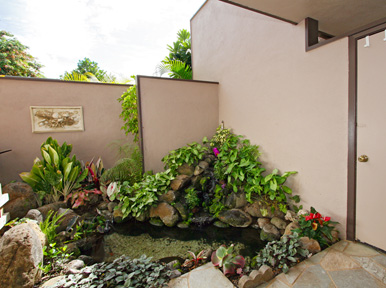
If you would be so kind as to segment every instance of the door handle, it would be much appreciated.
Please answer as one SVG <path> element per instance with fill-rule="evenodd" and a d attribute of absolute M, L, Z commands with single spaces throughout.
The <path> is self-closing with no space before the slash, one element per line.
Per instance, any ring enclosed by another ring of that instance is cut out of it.
<path fill-rule="evenodd" d="M 358 161 L 361 162 L 368 162 L 368 156 L 366 155 L 362 155 L 358 157 Z"/>

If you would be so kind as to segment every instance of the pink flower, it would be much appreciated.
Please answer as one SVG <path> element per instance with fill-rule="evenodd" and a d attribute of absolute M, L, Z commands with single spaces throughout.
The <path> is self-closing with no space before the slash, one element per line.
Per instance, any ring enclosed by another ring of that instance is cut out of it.
<path fill-rule="evenodd" d="M 214 149 L 213 147 L 213 152 L 216 157 L 217 157 L 220 152 L 219 151 L 216 147 Z"/>
<path fill-rule="evenodd" d="M 222 190 L 223 189 L 227 186 L 226 185 L 225 183 L 221 185 Z"/>

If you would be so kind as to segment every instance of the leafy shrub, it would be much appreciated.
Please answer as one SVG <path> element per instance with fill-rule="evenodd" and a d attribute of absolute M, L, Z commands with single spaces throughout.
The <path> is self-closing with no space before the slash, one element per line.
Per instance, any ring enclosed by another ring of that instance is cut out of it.
<path fill-rule="evenodd" d="M 57 226 L 58 228 L 61 221 L 61 218 L 66 214 L 64 213 L 58 215 L 51 210 L 50 210 L 47 215 L 46 219 L 44 221 L 39 224 L 40 228 L 47 238 L 47 243 L 54 243 L 57 235 L 56 230 Z"/>
<path fill-rule="evenodd" d="M 152 260 L 144 255 L 137 259 L 133 259 L 123 256 L 114 260 L 112 263 L 98 263 L 88 267 L 83 268 L 79 274 L 68 275 L 63 279 L 56 283 L 55 287 L 76 287 L 80 288 L 99 287 L 122 287 L 145 288 L 160 288 L 165 287 L 170 279 L 171 272 L 162 265 L 150 261 Z"/>
<path fill-rule="evenodd" d="M 34 191 L 38 193 L 49 202 L 57 202 L 62 195 L 66 199 L 67 195 L 73 190 L 81 187 L 81 183 L 86 177 L 89 171 L 84 169 L 82 173 L 81 163 L 77 160 L 75 154 L 71 159 L 69 156 L 72 150 L 72 145 L 67 145 L 65 141 L 61 147 L 57 141 L 49 137 L 41 146 L 42 161 L 36 157 L 31 171 L 21 173 L 20 177 L 33 188 Z"/>
<path fill-rule="evenodd" d="M 302 237 L 305 236 L 314 239 L 319 242 L 321 248 L 325 248 L 329 245 L 328 240 L 333 241 L 333 236 L 332 238 L 331 232 L 335 229 L 335 225 L 339 222 L 332 222 L 330 217 L 322 217 L 322 215 L 316 211 L 314 207 L 311 207 L 311 213 L 308 215 L 301 215 L 298 221 L 300 228 L 292 230 L 297 233 Z"/>
<path fill-rule="evenodd" d="M 194 142 L 183 147 L 172 151 L 161 160 L 165 165 L 165 169 L 170 169 L 173 174 L 175 174 L 178 168 L 184 164 L 194 165 L 198 164 L 199 161 L 203 159 L 204 155 L 208 152 L 208 148 L 197 143 L 198 142 Z"/>
<path fill-rule="evenodd" d="M 295 233 L 291 235 L 287 235 L 283 236 L 280 240 L 276 241 L 272 241 L 268 243 L 253 259 L 252 266 L 256 266 L 259 267 L 263 265 L 267 265 L 275 269 L 279 269 L 286 273 L 288 272 L 289 268 L 293 266 L 303 259 L 308 256 L 309 252 L 308 250 L 302 248 L 299 239 L 298 235 L 299 234 Z"/>
<path fill-rule="evenodd" d="M 185 198 L 187 204 L 190 209 L 194 209 L 195 207 L 199 207 L 201 202 L 200 198 L 198 197 L 197 192 L 193 187 L 191 187 L 185 190 L 186 193 Z"/>
<path fill-rule="evenodd" d="M 221 127 L 221 124 L 216 130 L 216 134 L 214 135 L 210 141 L 210 146 L 212 147 L 216 147 L 218 148 L 222 146 L 226 140 L 231 134 L 231 133 L 230 129 L 225 129 Z M 207 140 L 205 137 L 203 142 L 206 142 Z"/>
<path fill-rule="evenodd" d="M 158 200 L 158 196 L 163 194 L 168 191 L 170 184 L 174 177 L 168 169 L 167 171 L 155 174 L 156 175 L 147 175 L 142 182 L 135 183 L 131 186 L 129 182 L 123 182 L 113 193 L 110 197 L 111 202 L 116 199 L 120 201 L 120 205 L 123 215 L 123 219 L 130 215 L 137 217 L 146 212 L 152 205 L 156 204 Z"/>
<path fill-rule="evenodd" d="M 127 136 L 130 132 L 134 137 L 134 141 L 138 143 L 138 119 L 137 100 L 136 85 L 133 85 L 124 93 L 117 100 L 121 103 L 122 111 L 120 115 L 124 122 L 124 124 L 121 129 L 125 131 Z M 130 77 L 135 80 L 135 75 Z"/>
<path fill-rule="evenodd" d="M 78 206 L 82 206 L 86 205 L 86 201 L 90 201 L 89 196 L 90 194 L 94 194 L 99 195 L 103 193 L 99 190 L 95 189 L 92 190 L 78 190 L 73 192 L 69 194 L 66 200 L 68 200 L 70 199 L 72 207 L 74 209 L 80 207 Z"/>
<path fill-rule="evenodd" d="M 141 181 L 142 175 L 142 156 L 140 150 L 136 146 L 132 153 L 130 158 L 125 158 L 121 159 L 116 162 L 115 166 L 109 169 L 102 174 L 100 181 L 105 184 L 108 184 L 112 182 L 127 182 L 131 185 L 137 182 Z"/>

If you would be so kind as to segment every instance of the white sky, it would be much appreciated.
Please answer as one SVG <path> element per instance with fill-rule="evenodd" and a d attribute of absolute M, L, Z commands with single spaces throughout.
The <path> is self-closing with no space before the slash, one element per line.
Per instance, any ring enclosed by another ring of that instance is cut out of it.
<path fill-rule="evenodd" d="M 177 40 L 177 32 L 181 29 L 190 30 L 190 19 L 206 0 L 0 0 L 0 29 L 11 33 L 23 44 L 30 48 L 28 52 L 33 56 L 38 58 L 38 62 L 45 66 L 42 71 L 46 78 L 58 78 L 66 71 L 70 71 L 76 68 L 78 61 L 87 57 L 98 63 L 100 68 L 119 77 L 127 78 L 131 75 L 153 75 L 157 64 L 168 54 L 167 45 Z"/>

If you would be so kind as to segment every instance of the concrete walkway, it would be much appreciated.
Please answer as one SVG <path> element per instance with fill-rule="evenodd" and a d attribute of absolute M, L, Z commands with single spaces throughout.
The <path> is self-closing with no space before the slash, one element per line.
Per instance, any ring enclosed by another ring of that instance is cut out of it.
<path fill-rule="evenodd" d="M 362 244 L 349 241 L 340 241 L 329 248 L 319 253 L 290 269 L 287 274 L 282 273 L 267 283 L 262 284 L 257 288 L 377 288 L 386 287 L 386 255 L 366 246 Z M 216 268 L 210 262 L 170 282 L 169 287 L 174 288 L 230 288 L 234 287 L 230 281 Z"/>

